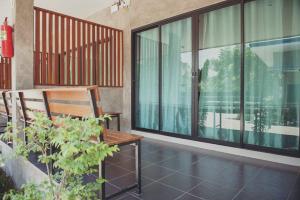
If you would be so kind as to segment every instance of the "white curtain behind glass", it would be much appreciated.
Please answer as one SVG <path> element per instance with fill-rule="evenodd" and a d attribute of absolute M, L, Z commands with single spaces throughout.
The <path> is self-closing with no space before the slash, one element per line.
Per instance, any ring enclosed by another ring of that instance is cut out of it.
<path fill-rule="evenodd" d="M 152 29 L 138 34 L 137 39 L 137 50 L 139 51 L 136 64 L 137 65 L 136 78 L 136 85 L 137 83 L 136 92 L 136 98 L 137 103 L 136 108 L 136 126 L 140 128 L 153 129 L 158 130 L 158 123 L 159 119 L 158 110 L 158 92 L 158 48 L 159 44 L 158 39 L 158 29 Z"/>
<path fill-rule="evenodd" d="M 192 100 L 191 98 L 192 88 L 191 86 L 192 82 L 191 77 L 192 67 L 191 63 L 192 59 L 191 54 L 191 18 L 189 18 L 162 26 L 162 131 L 171 132 L 189 135 L 191 134 L 191 104 Z"/>

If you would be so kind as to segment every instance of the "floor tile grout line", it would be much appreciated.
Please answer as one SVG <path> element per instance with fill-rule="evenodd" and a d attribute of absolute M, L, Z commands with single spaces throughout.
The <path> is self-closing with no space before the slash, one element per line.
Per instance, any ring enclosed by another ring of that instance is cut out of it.
<path fill-rule="evenodd" d="M 297 183 L 297 180 L 300 179 L 300 173 L 299 171 L 296 179 L 296 180 L 294 184 L 290 190 L 288 195 L 286 199 L 287 200 L 289 200 L 291 197 L 293 190 L 295 187 Z"/>
<path fill-rule="evenodd" d="M 182 194 L 183 195 L 173 200 L 176 200 L 182 197 L 187 194 L 198 198 L 202 200 L 207 200 L 205 198 L 199 197 L 190 193 L 192 190 L 196 188 L 202 184 L 202 182 L 203 182 L 205 181 L 200 181 L 199 183 L 194 186 L 195 187 L 189 188 L 191 189 Z"/>
<path fill-rule="evenodd" d="M 247 185 L 255 179 L 259 174 L 266 166 L 266 165 L 262 167 L 261 167 L 255 175 L 249 182 L 245 183 L 245 184 L 236 194 L 232 199 L 233 200 L 235 200 L 240 193 L 245 189 Z"/>

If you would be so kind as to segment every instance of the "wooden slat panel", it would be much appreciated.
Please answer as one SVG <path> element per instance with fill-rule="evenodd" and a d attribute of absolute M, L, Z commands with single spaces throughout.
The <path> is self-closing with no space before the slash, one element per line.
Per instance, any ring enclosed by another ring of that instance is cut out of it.
<path fill-rule="evenodd" d="M 47 70 L 46 61 L 46 51 L 47 53 L 46 46 L 46 40 L 47 42 L 46 33 L 46 13 L 44 12 L 42 12 L 42 65 L 41 69 L 42 79 L 42 84 L 46 84 L 47 80 L 46 79 L 47 75 L 46 77 Z"/>
<path fill-rule="evenodd" d="M 116 61 L 117 63 L 117 56 L 116 58 L 117 52 L 117 43 L 116 45 L 117 39 L 117 32 L 118 31 L 114 30 L 114 35 L 113 39 L 114 37 L 113 44 L 113 51 L 114 51 L 113 55 L 113 59 L 114 63 L 113 67 L 114 75 L 113 73 L 114 81 L 113 86 L 116 86 L 117 84 L 117 66 Z"/>
<path fill-rule="evenodd" d="M 0 89 L 4 89 L 4 82 L 5 78 L 4 80 L 5 73 L 3 59 L 4 58 L 0 57 Z"/>
<path fill-rule="evenodd" d="M 82 85 L 82 81 L 81 76 L 82 72 L 81 68 L 82 70 L 81 61 L 81 24 L 78 20 L 77 22 L 77 77 L 78 85 Z"/>
<path fill-rule="evenodd" d="M 72 85 L 75 85 L 76 84 L 75 79 L 76 72 L 75 74 L 76 67 L 75 58 L 76 48 L 75 43 L 76 39 L 75 36 L 76 38 L 75 33 L 76 33 L 75 28 L 75 21 L 73 18 L 72 23 Z"/>
<path fill-rule="evenodd" d="M 121 32 L 121 41 L 122 39 L 121 46 L 121 55 L 122 59 L 120 71 L 122 80 L 120 82 L 119 86 L 123 86 L 124 74 L 124 39 L 123 32 Z"/>
<path fill-rule="evenodd" d="M 113 69 L 113 65 L 112 63 L 113 59 L 112 61 L 113 54 L 112 56 L 113 50 L 112 52 L 113 42 L 112 29 L 110 29 L 109 43 L 110 45 L 109 50 L 110 48 L 110 55 L 109 53 L 110 60 L 109 69 L 110 77 L 109 86 L 112 86 L 112 81 Z"/>
<path fill-rule="evenodd" d="M 91 32 L 90 30 L 90 26 L 91 25 L 87 24 L 87 83 L 85 84 L 90 85 L 90 80 L 91 76 L 90 78 L 91 68 L 91 61 L 90 57 L 91 53 L 90 55 L 91 46 L 90 44 L 91 44 L 90 36 Z"/>
<path fill-rule="evenodd" d="M 95 32 L 96 30 L 94 24 L 92 27 L 92 73 L 91 82 L 88 84 L 92 85 L 90 84 L 94 84 L 96 83 L 95 79 L 96 80 L 95 76 L 96 78 L 96 45 Z"/>
<path fill-rule="evenodd" d="M 55 61 L 54 72 L 54 76 L 55 84 L 59 84 L 59 18 L 56 14 L 55 19 Z"/>
<path fill-rule="evenodd" d="M 117 52 L 118 56 L 117 62 L 118 64 L 118 73 L 117 78 L 118 76 L 118 81 L 117 85 L 120 86 L 120 78 L 121 74 L 119 73 L 121 73 L 121 69 L 120 65 L 121 61 L 120 62 L 121 57 L 120 56 L 121 49 L 120 46 L 121 48 L 120 36 L 120 32 L 118 32 L 118 54 Z"/>
<path fill-rule="evenodd" d="M 100 58 L 99 60 L 100 52 L 100 48 L 99 44 L 100 46 L 101 36 L 101 29 L 100 27 L 96 27 L 97 32 L 96 37 L 96 69 L 95 74 L 96 72 L 95 80 L 96 78 L 95 83 L 97 85 L 101 84 L 100 83 L 99 80 L 100 64 Z"/>
<path fill-rule="evenodd" d="M 104 40 L 104 31 L 105 31 L 104 27 L 101 27 L 101 65 L 102 67 L 101 74 L 102 72 L 101 76 L 102 74 L 101 79 L 101 85 L 104 86 L 104 67 L 105 69 L 104 64 L 105 66 L 104 57 L 104 43 L 105 45 Z"/>
<path fill-rule="evenodd" d="M 47 96 L 48 100 L 63 100 L 80 101 L 87 101 L 89 99 L 87 91 L 82 91 L 78 90 L 80 91 L 46 91 Z"/>
<path fill-rule="evenodd" d="M 124 44 L 123 31 L 83 20 L 58 13 L 39 8 L 35 8 L 36 27 L 35 34 L 35 50 L 39 50 L 35 52 L 35 84 L 58 85 L 85 85 L 96 84 L 100 86 L 117 87 L 123 85 L 123 67 L 124 63 L 123 48 Z M 7 74 L 11 71 L 4 69 L 0 75 L 0 87 L 4 87 L 3 84 L 4 74 Z M 6 64 L 1 64 L 5 66 Z"/>
<path fill-rule="evenodd" d="M 70 18 L 66 18 L 66 69 L 67 77 L 66 84 L 69 85 L 70 85 Z"/>
<path fill-rule="evenodd" d="M 48 56 L 48 79 L 47 79 L 49 84 L 52 84 L 53 82 L 53 76 L 52 71 L 53 73 L 53 66 L 52 68 L 53 63 L 52 61 L 53 45 L 53 38 L 52 40 L 53 36 L 53 16 L 50 12 L 49 17 L 49 25 L 48 23 L 49 29 L 49 42 L 48 47 L 49 45 Z"/>
<path fill-rule="evenodd" d="M 86 85 L 86 25 L 87 24 L 83 23 L 83 34 L 82 38 L 83 36 L 82 52 L 82 80 L 83 80 L 82 84 L 85 85 Z"/>
<path fill-rule="evenodd" d="M 65 25 L 64 26 L 65 22 L 65 18 L 63 17 L 61 17 L 61 25 L 60 23 L 61 27 L 60 32 L 61 33 L 60 44 L 61 49 L 60 54 L 60 85 L 64 85 L 65 84 L 64 79 L 65 73 L 64 75 L 65 67 L 64 69 L 65 64 L 64 66 L 65 54 Z"/>
<path fill-rule="evenodd" d="M 49 103 L 49 107 L 50 111 L 51 112 L 59 114 L 69 115 L 76 116 L 80 117 L 91 116 L 91 110 L 90 106 L 78 105 L 71 104 L 53 103 Z"/>
<path fill-rule="evenodd" d="M 35 12 L 35 83 L 37 84 L 41 84 L 40 79 L 40 12 L 41 11 L 37 10 Z"/>
<path fill-rule="evenodd" d="M 109 66 L 108 59 L 108 44 L 109 40 L 108 42 L 109 38 L 109 29 L 106 29 L 105 40 L 105 58 L 106 62 L 105 73 L 105 85 L 103 86 L 108 86 L 108 70 Z"/>

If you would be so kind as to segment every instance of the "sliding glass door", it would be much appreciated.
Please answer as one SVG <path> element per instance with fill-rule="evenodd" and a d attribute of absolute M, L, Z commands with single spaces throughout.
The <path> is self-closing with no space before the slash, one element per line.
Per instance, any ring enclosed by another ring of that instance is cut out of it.
<path fill-rule="evenodd" d="M 135 76 L 135 100 L 136 104 L 135 115 L 135 123 L 136 127 L 146 129 L 159 130 L 159 65 L 159 32 L 158 28 L 154 28 L 137 34 L 135 40 L 136 57 L 135 62 L 136 67 Z"/>
<path fill-rule="evenodd" d="M 187 135 L 191 135 L 191 125 L 192 81 L 192 45 L 191 18 L 178 21 L 161 26 L 162 64 L 162 94 L 161 92 L 162 100 L 162 114 L 161 112 L 162 131 L 171 133 L 175 133 Z"/>
<path fill-rule="evenodd" d="M 134 32 L 134 79 L 133 83 L 134 103 L 133 107 L 134 129 L 151 130 L 156 133 L 202 141 L 286 154 L 300 156 L 299 142 L 300 100 L 300 0 L 245 0 L 238 3 L 229 0 L 224 7 L 216 6 L 215 11 L 210 8 L 182 16 L 173 20 L 163 21 L 145 29 Z"/>
<path fill-rule="evenodd" d="M 245 106 L 245 132 L 244 143 L 254 145 L 279 149 L 296 150 L 299 148 L 299 118 L 300 94 L 300 0 L 278 0 L 274 1 L 266 0 L 259 1 L 252 1 L 245 4 Z"/>
<path fill-rule="evenodd" d="M 241 39 L 240 32 L 240 6 L 237 5 L 210 12 L 200 15 L 199 20 L 199 80 L 198 90 L 199 94 L 198 107 L 199 112 L 198 116 L 198 137 L 231 142 L 240 142 L 240 65 L 241 61 L 240 54 L 240 43 Z"/>

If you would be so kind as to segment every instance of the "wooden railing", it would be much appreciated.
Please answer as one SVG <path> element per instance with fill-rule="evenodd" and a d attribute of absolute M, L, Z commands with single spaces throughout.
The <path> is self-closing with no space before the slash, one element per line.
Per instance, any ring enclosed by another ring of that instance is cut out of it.
<path fill-rule="evenodd" d="M 35 7 L 34 9 L 35 23 L 35 47 L 34 58 L 35 66 L 34 75 L 35 85 L 62 85 L 66 86 L 83 85 L 96 85 L 106 87 L 123 87 L 123 31 L 84 20 L 51 11 Z"/>
<path fill-rule="evenodd" d="M 11 59 L 9 58 L 0 58 L 0 89 L 11 89 Z"/>

